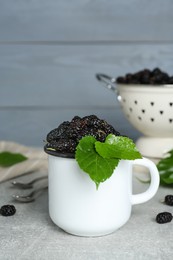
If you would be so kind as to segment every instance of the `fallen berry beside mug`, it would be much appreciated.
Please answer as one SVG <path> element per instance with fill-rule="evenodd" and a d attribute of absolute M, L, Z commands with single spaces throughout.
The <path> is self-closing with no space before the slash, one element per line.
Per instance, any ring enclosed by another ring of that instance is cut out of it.
<path fill-rule="evenodd" d="M 45 147 L 45 152 L 48 153 L 48 179 L 49 201 L 49 213 L 52 220 L 58 227 L 71 234 L 81 236 L 101 236 L 109 234 L 113 232 L 122 226 L 130 219 L 132 206 L 133 205 L 145 202 L 154 196 L 159 186 L 159 174 L 157 168 L 153 162 L 148 159 L 142 158 L 140 154 L 137 150 L 132 140 L 127 137 L 122 136 L 114 130 L 108 127 L 107 123 L 103 120 L 97 119 L 94 115 L 83 118 L 73 119 L 63 132 L 62 126 L 54 132 L 54 138 L 48 134 L 47 139 L 48 142 Z M 151 176 L 151 181 L 148 190 L 143 193 L 132 195 L 132 169 L 133 165 L 140 165 L 148 168 Z M 73 139 L 77 144 L 74 152 L 67 148 L 69 146 L 54 146 L 61 139 L 67 139 L 72 132 L 68 130 L 75 126 L 76 132 L 73 136 Z M 91 131 L 86 133 L 86 129 Z M 83 136 L 80 135 L 82 129 Z M 102 140 L 98 141 L 101 136 Z M 76 127 L 80 125 L 80 129 Z"/>

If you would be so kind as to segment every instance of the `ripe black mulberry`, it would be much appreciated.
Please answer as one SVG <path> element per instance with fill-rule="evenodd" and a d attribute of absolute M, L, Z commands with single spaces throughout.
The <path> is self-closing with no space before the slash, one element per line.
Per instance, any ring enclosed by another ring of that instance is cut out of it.
<path fill-rule="evenodd" d="M 59 127 L 52 130 L 48 133 L 47 138 L 46 137 L 47 142 L 51 142 L 52 140 L 56 140 L 61 137 L 62 137 L 63 134 L 67 129 L 70 123 L 67 121 L 63 122 L 63 123 L 59 125 Z"/>
<path fill-rule="evenodd" d="M 171 213 L 169 212 L 163 212 L 159 213 L 156 217 L 156 222 L 160 224 L 162 224 L 166 223 L 171 222 L 173 217 Z"/>
<path fill-rule="evenodd" d="M 165 198 L 165 203 L 170 206 L 173 206 L 173 195 L 166 195 Z"/>
<path fill-rule="evenodd" d="M 16 213 L 16 209 L 14 205 L 5 205 L 1 207 L 0 212 L 2 216 L 11 216 L 15 214 Z"/>

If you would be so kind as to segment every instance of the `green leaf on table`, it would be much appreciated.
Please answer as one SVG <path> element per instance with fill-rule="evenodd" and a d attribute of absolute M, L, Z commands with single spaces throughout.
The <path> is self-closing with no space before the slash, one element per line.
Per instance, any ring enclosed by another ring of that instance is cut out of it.
<path fill-rule="evenodd" d="M 111 134 L 109 134 L 106 139 L 104 144 L 98 141 L 95 144 L 96 151 L 97 151 L 99 155 L 100 155 L 104 158 L 117 158 L 126 160 L 132 160 L 140 158 L 142 158 L 141 154 L 140 153 L 137 149 L 134 142 L 130 139 L 127 137 L 120 136 L 116 136 Z"/>
<path fill-rule="evenodd" d="M 13 153 L 6 151 L 2 152 L 0 152 L 0 166 L 4 167 L 8 167 L 21 162 L 27 160 L 27 159 L 28 158 L 23 155 L 19 153 Z"/>
<path fill-rule="evenodd" d="M 98 188 L 100 183 L 105 181 L 107 179 L 112 175 L 115 168 L 118 164 L 120 160 L 116 158 L 112 159 L 106 159 L 99 155 L 95 149 L 95 142 L 97 141 L 94 137 L 90 136 L 86 136 L 81 139 L 78 145 L 76 150 L 75 157 L 79 165 L 82 170 L 89 174 L 90 178 L 95 182 L 97 188 Z"/>
<path fill-rule="evenodd" d="M 167 156 L 159 161 L 157 164 L 157 166 L 160 176 L 160 184 L 165 185 L 169 185 L 173 184 L 173 150 L 170 150 L 167 154 Z"/>

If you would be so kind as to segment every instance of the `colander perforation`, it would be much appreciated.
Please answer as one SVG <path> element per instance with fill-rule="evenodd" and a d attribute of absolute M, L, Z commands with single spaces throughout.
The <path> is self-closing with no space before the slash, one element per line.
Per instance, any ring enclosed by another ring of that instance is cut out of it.
<path fill-rule="evenodd" d="M 154 106 L 154 102 L 150 102 L 151 106 Z"/>
<path fill-rule="evenodd" d="M 170 102 L 169 105 L 172 106 L 173 106 L 173 102 Z"/>
<path fill-rule="evenodd" d="M 173 123 L 173 119 L 169 119 L 169 122 L 172 123 Z"/>
<path fill-rule="evenodd" d="M 161 110 L 160 113 L 161 115 L 165 112 Z"/>

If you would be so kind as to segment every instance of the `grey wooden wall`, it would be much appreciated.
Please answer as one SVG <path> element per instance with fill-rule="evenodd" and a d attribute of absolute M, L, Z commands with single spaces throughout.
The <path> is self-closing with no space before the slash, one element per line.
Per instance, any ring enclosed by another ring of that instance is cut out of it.
<path fill-rule="evenodd" d="M 114 93 L 104 88 L 94 77 L 97 72 L 105 73 L 115 77 L 146 68 L 159 67 L 173 75 L 173 0 L 128 0 L 124 1 L 120 0 L 42 0 L 0 0 L 0 140 L 10 140 L 29 145 L 40 146 L 48 131 L 55 127 L 64 120 L 70 120 L 75 115 L 85 116 L 83 115 L 95 114 L 111 123 L 118 130 L 136 140 L 140 134 L 131 126 L 123 114 Z"/>

